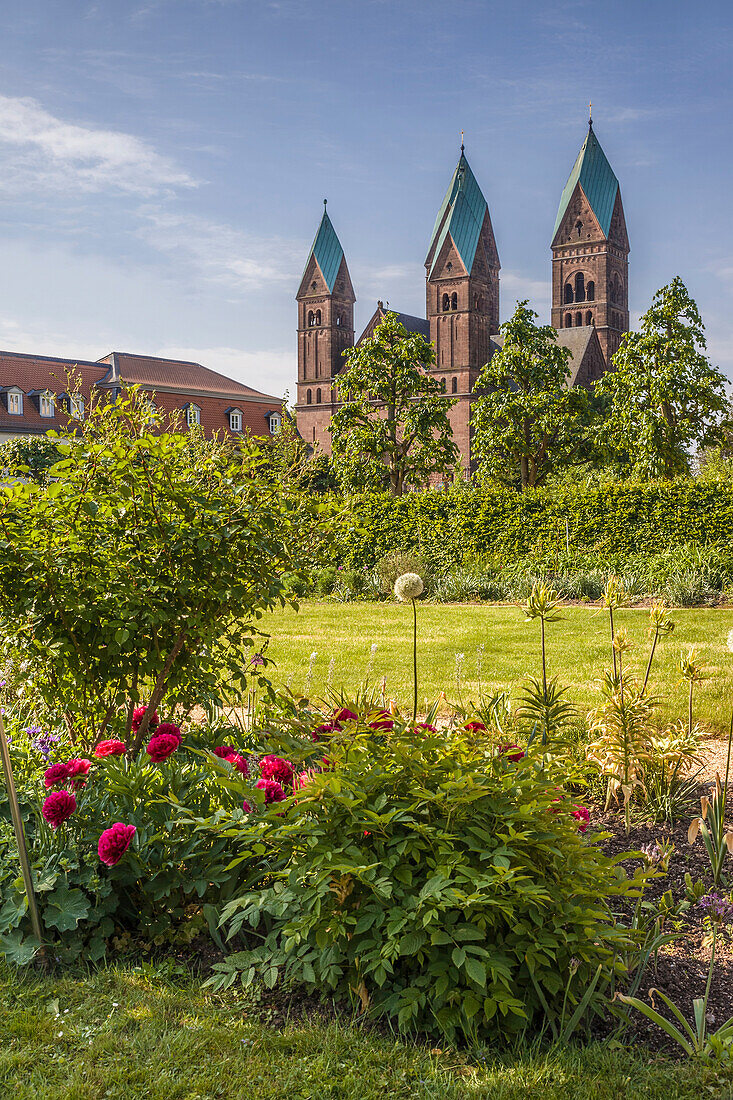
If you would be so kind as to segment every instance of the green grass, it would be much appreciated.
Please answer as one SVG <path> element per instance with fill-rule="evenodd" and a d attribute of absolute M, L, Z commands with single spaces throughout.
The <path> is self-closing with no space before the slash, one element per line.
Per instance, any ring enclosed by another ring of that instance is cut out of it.
<path fill-rule="evenodd" d="M 299 613 L 287 608 L 266 620 L 272 638 L 267 655 L 277 663 L 269 672 L 278 687 L 291 683 L 293 690 L 306 691 L 310 653 L 317 652 L 309 694 L 315 698 L 324 696 L 332 660 L 331 686 L 353 692 L 365 679 L 372 642 L 378 645 L 369 679 L 374 683 L 386 678 L 386 696 L 409 706 L 412 688 L 412 608 L 392 602 L 341 603 L 303 599 Z M 509 688 L 516 698 L 524 676 L 541 676 L 539 623 L 526 621 L 517 607 L 480 604 L 441 605 L 422 604 L 418 607 L 419 651 L 419 698 L 431 702 L 444 690 L 450 699 L 457 697 L 456 654 L 464 654 L 463 698 L 475 698 L 478 691 L 477 659 L 482 645 L 483 685 L 490 691 Z M 722 732 L 728 726 L 733 695 L 733 656 L 725 642 L 733 624 L 733 609 L 675 609 L 676 631 L 659 643 L 652 674 L 652 690 L 661 698 L 660 714 L 663 719 L 686 718 L 687 684 L 681 684 L 677 666 L 681 648 L 694 644 L 710 676 L 696 690 L 696 716 L 710 728 Z M 563 620 L 547 627 L 548 672 L 570 686 L 570 698 L 586 710 L 598 702 L 597 683 L 610 663 L 608 612 L 573 605 L 563 609 Z M 635 645 L 629 657 L 631 667 L 643 676 L 649 649 L 647 610 L 624 609 L 615 614 L 616 625 L 626 627 Z"/>
<path fill-rule="evenodd" d="M 349 1023 L 295 1022 L 269 1027 L 262 1011 L 239 994 L 206 995 L 189 979 L 147 967 L 103 970 L 85 978 L 44 979 L 33 977 L 20 979 L 0 968 L 0 1097 L 21 1100 L 375 1100 L 434 1098 L 449 1100 L 651 1100 L 699 1100 L 700 1095 L 731 1096 L 728 1086 L 711 1070 L 696 1064 L 676 1064 L 641 1049 L 633 1053 L 615 1044 L 595 1044 L 583 1049 L 527 1051 L 513 1055 L 445 1050 L 384 1039 Z"/>

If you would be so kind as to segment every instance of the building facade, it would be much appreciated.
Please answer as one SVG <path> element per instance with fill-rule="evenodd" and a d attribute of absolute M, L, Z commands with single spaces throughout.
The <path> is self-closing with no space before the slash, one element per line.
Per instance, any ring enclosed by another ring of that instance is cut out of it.
<path fill-rule="evenodd" d="M 259 392 L 196 363 L 114 352 L 95 362 L 0 351 L 0 443 L 14 438 L 44 434 L 49 430 L 64 431 L 72 420 L 82 419 L 95 395 L 106 394 L 113 398 L 129 386 L 140 386 L 157 410 L 179 422 L 183 427 L 200 426 L 207 437 L 240 438 L 246 434 L 265 438 L 279 431 L 282 417 L 282 400 Z"/>
<path fill-rule="evenodd" d="M 436 217 L 426 257 L 426 318 L 396 312 L 408 331 L 422 333 L 436 349 L 433 373 L 443 381 L 446 394 L 456 401 L 449 414 L 454 438 L 467 473 L 471 471 L 471 403 L 479 371 L 501 344 L 499 333 L 499 257 L 488 205 L 461 146 L 460 158 Z M 607 369 L 628 325 L 628 241 L 619 185 L 589 121 L 588 134 L 563 191 L 552 236 L 552 325 L 558 330 L 558 342 L 571 351 L 569 384 L 590 385 Z M 304 441 L 331 453 L 330 419 L 339 406 L 335 383 L 344 363 L 343 352 L 354 345 L 353 311 L 355 296 L 344 252 L 325 209 L 297 292 L 298 314 L 297 424 Z M 386 312 L 381 300 L 357 343 L 369 337 Z"/>

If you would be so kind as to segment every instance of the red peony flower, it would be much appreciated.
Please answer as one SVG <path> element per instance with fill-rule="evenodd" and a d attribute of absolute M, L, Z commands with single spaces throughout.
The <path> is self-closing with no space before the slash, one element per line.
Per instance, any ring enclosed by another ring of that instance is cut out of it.
<path fill-rule="evenodd" d="M 508 759 L 513 762 L 517 762 L 525 757 L 525 753 L 518 745 L 511 743 L 510 743 L 500 745 L 498 751 L 500 755 L 506 755 Z"/>
<path fill-rule="evenodd" d="M 588 808 L 582 805 L 575 808 L 572 812 L 572 816 L 579 821 L 578 832 L 584 834 L 588 826 L 590 818 L 590 814 Z"/>
<path fill-rule="evenodd" d="M 99 758 L 111 756 L 120 756 L 126 753 L 126 745 L 121 741 L 112 739 L 100 742 L 96 747 L 94 751 L 94 755 Z"/>
<path fill-rule="evenodd" d="M 225 758 L 229 763 L 239 771 L 242 775 L 247 776 L 249 775 L 249 767 L 247 759 L 240 754 L 235 752 Z"/>
<path fill-rule="evenodd" d="M 155 731 L 157 736 L 163 735 L 168 736 L 175 737 L 180 745 L 182 741 L 182 734 L 180 728 L 172 723 L 166 722 L 158 725 Z"/>
<path fill-rule="evenodd" d="M 267 805 L 284 800 L 287 796 L 280 783 L 271 779 L 263 778 L 256 783 L 257 788 L 264 791 L 265 797 L 265 805 Z"/>
<path fill-rule="evenodd" d="M 215 756 L 221 759 L 227 759 L 236 752 L 235 748 L 233 746 L 223 745 L 214 748 L 212 751 Z"/>
<path fill-rule="evenodd" d="M 100 861 L 110 867 L 118 863 L 129 847 L 136 830 L 135 826 L 117 822 L 101 834 L 98 844 L 98 852 Z"/>
<path fill-rule="evenodd" d="M 313 730 L 311 736 L 313 741 L 317 742 L 322 739 L 322 735 L 334 732 L 341 731 L 342 728 L 339 722 L 335 721 L 319 725 Z"/>
<path fill-rule="evenodd" d="M 66 821 L 75 812 L 77 804 L 74 794 L 65 790 L 48 794 L 42 805 L 42 816 L 54 830 Z"/>
<path fill-rule="evenodd" d="M 472 720 L 464 724 L 463 728 L 468 732 L 476 732 L 485 731 L 486 727 L 484 723 L 478 720 Z"/>
<path fill-rule="evenodd" d="M 437 729 L 432 725 L 428 723 L 421 722 L 416 724 L 414 728 L 414 733 L 426 732 L 437 733 Z"/>
<path fill-rule="evenodd" d="M 170 734 L 160 734 L 156 733 L 150 740 L 147 745 L 146 750 L 148 754 L 153 762 L 161 762 L 169 758 L 180 746 L 180 740 L 176 737 Z"/>
<path fill-rule="evenodd" d="M 88 775 L 92 764 L 90 760 L 83 758 L 75 758 L 68 761 L 66 765 L 68 769 L 69 777 L 73 778 Z"/>
<path fill-rule="evenodd" d="M 358 715 L 346 708 L 341 708 L 334 711 L 333 718 L 334 722 L 349 721 L 358 721 Z"/>
<path fill-rule="evenodd" d="M 68 765 L 64 763 L 59 763 L 49 767 L 44 774 L 44 782 L 47 789 L 60 783 L 66 781 L 69 777 Z"/>
<path fill-rule="evenodd" d="M 274 780 L 280 783 L 289 783 L 293 780 L 294 771 L 292 763 L 277 756 L 273 755 L 267 755 L 260 760 L 260 769 L 263 779 L 268 780 Z"/>
<path fill-rule="evenodd" d="M 133 710 L 132 730 L 136 733 L 141 725 L 146 712 L 146 706 L 139 706 Z M 154 711 L 148 726 L 151 732 L 159 725 L 159 717 L 157 711 Z"/>
<path fill-rule="evenodd" d="M 252 812 L 252 808 L 248 801 L 245 799 L 243 802 L 242 806 L 243 810 L 247 813 L 251 813 Z"/>
<path fill-rule="evenodd" d="M 378 710 L 374 718 L 369 724 L 370 728 L 377 730 L 391 730 L 394 726 L 393 716 L 386 710 Z"/>

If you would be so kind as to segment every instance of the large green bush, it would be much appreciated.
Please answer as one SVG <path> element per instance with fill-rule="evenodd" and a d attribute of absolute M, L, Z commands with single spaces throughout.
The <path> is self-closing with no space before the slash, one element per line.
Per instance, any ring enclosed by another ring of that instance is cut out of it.
<path fill-rule="evenodd" d="M 362 1008 L 392 1017 L 401 1029 L 494 1037 L 511 1035 L 537 1024 L 546 1012 L 560 1016 L 562 1004 L 577 1005 L 598 975 L 597 991 L 613 979 L 626 932 L 613 924 L 609 902 L 629 888 L 626 878 L 598 848 L 579 835 L 572 803 L 534 755 L 520 759 L 491 745 L 482 732 L 417 730 L 383 713 L 320 728 L 328 743 L 316 746 L 325 766 L 296 776 L 294 798 L 272 807 L 251 828 L 251 852 L 271 852 L 270 874 L 264 880 L 259 871 L 247 878 L 247 889 L 223 910 L 230 935 L 244 934 L 250 945 L 216 966 L 218 985 L 261 980 L 271 986 L 281 975 L 315 990 L 349 998 Z M 308 738 L 283 740 L 281 750 L 295 760 L 312 758 L 313 745 Z"/>
<path fill-rule="evenodd" d="M 328 543 L 329 556 L 337 563 L 370 566 L 391 550 L 422 550 L 436 565 L 460 564 L 473 557 L 494 553 L 503 555 L 558 554 L 566 550 L 596 550 L 605 555 L 651 554 L 684 543 L 708 545 L 730 541 L 733 536 L 733 486 L 728 482 L 678 480 L 666 482 L 628 483 L 529 490 L 523 493 L 486 485 L 461 485 L 451 490 L 415 493 L 396 498 L 386 494 L 366 494 L 349 497 L 347 513 Z"/>

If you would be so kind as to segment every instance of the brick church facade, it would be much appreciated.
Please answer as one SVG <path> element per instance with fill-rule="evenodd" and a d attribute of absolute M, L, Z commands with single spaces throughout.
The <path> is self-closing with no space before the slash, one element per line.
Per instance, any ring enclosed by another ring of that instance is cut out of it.
<path fill-rule="evenodd" d="M 481 369 L 503 342 L 499 332 L 499 258 L 488 205 L 462 148 L 460 158 L 436 218 L 426 258 L 426 318 L 397 313 L 407 330 L 421 333 L 434 344 L 436 360 L 432 372 L 443 381 L 446 394 L 457 401 L 448 414 L 465 471 L 471 472 L 470 418 L 474 387 Z M 562 194 L 552 239 L 552 325 L 558 330 L 558 342 L 571 351 L 569 384 L 590 385 L 607 369 L 628 325 L 628 241 L 619 185 L 590 123 L 588 133 Z M 330 419 L 339 406 L 335 381 L 344 364 L 343 352 L 354 345 L 354 291 L 344 253 L 325 208 L 298 290 L 298 352 L 297 423 L 304 441 L 330 453 Z M 357 343 L 370 336 L 386 312 L 381 301 Z"/>

